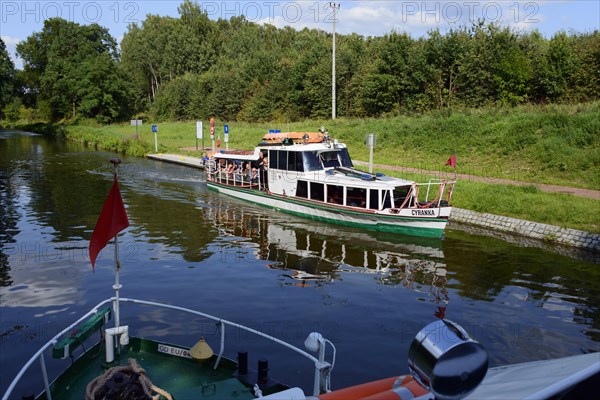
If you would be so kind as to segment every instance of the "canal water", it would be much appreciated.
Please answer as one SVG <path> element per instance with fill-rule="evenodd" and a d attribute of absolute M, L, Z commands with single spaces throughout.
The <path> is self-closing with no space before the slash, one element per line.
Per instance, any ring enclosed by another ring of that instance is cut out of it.
<path fill-rule="evenodd" d="M 495 238 L 478 236 L 450 227 L 441 241 L 368 232 L 301 219 L 228 198 L 207 190 L 204 174 L 198 170 L 136 158 L 123 157 L 120 186 L 131 225 L 120 238 L 122 295 L 193 308 L 264 331 L 301 347 L 308 332 L 319 331 L 337 346 L 337 356 L 332 378 L 334 389 L 407 372 L 407 350 L 417 330 L 442 316 L 459 323 L 488 349 L 492 366 L 572 355 L 600 350 L 600 267 L 594 260 L 569 257 L 546 249 L 519 246 Z M 113 295 L 114 272 L 111 243 L 100 255 L 93 272 L 87 254 L 88 242 L 112 181 L 110 159 L 117 155 L 24 133 L 0 131 L 0 393 L 4 391 L 23 363 L 46 341 L 100 301 Z M 135 333 L 170 342 L 192 345 L 202 336 L 217 350 L 219 333 L 213 323 L 170 312 L 149 310 L 141 306 L 125 305 L 122 317 Z M 269 359 L 270 377 L 310 390 L 313 375 L 310 364 L 292 353 L 242 333 L 231 332 L 227 340 L 227 356 L 234 357 L 237 350 L 248 350 L 252 368 L 260 357 Z M 39 384 L 39 377 L 29 376 L 27 385 Z M 51 376 L 60 365 L 50 360 Z"/>

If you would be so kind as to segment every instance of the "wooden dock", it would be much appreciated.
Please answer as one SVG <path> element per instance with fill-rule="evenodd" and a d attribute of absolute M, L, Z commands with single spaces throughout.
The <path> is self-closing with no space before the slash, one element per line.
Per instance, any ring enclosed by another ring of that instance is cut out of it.
<path fill-rule="evenodd" d="M 172 154 L 164 154 L 161 153 L 157 154 L 148 154 L 146 157 L 150 159 L 166 162 L 197 168 L 201 169 L 205 169 L 205 166 L 201 158 L 189 156 L 180 155 Z"/>

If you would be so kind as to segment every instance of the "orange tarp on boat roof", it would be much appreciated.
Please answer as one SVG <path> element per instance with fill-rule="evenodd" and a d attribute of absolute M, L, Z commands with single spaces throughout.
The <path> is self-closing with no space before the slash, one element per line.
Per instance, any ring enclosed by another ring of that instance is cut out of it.
<path fill-rule="evenodd" d="M 279 143 L 287 138 L 291 139 L 296 143 L 320 143 L 324 141 L 324 134 L 320 132 L 283 132 L 281 133 L 271 133 L 267 134 L 263 137 L 263 141 L 272 143 L 275 142 Z"/>

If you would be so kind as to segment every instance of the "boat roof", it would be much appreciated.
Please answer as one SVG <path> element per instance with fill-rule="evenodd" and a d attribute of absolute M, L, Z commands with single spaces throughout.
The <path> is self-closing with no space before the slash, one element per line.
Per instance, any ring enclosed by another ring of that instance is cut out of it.
<path fill-rule="evenodd" d="M 214 154 L 215 159 L 227 159 L 247 161 L 254 161 L 259 159 L 260 150 L 258 147 L 253 150 L 222 150 Z"/>
<path fill-rule="evenodd" d="M 285 139 L 291 139 L 295 143 L 321 143 L 325 141 L 326 135 L 321 132 L 279 132 L 277 133 L 269 133 L 265 135 L 262 139 L 264 143 L 272 144 L 273 143 L 283 143 Z"/>
<path fill-rule="evenodd" d="M 590 377 L 600 373 L 600 353 L 596 352 L 562 358 L 516 364 L 491 368 L 487 373 L 480 386 L 464 399 L 488 399 L 501 397 L 505 399 L 541 399 L 552 398 Z"/>
<path fill-rule="evenodd" d="M 274 142 L 272 143 L 264 143 L 263 146 L 259 145 L 253 150 L 221 150 L 213 154 L 213 156 L 218 159 L 227 159 L 249 161 L 254 161 L 259 159 L 261 150 L 274 150 L 297 151 L 315 151 L 319 153 L 332 152 L 336 152 L 346 148 L 346 144 L 338 143 L 331 144 L 326 142 L 310 143 L 302 143 L 286 145 Z"/>

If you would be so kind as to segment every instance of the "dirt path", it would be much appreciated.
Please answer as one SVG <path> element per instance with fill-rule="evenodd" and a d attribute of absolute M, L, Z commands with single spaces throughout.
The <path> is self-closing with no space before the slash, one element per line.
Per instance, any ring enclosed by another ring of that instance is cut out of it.
<path fill-rule="evenodd" d="M 598 190 L 585 189 L 562 186 L 524 182 L 506 179 L 486 177 L 477 176 L 468 174 L 459 174 L 457 175 L 460 180 L 468 180 L 477 182 L 481 182 L 501 184 L 520 186 L 534 186 L 543 191 L 570 194 L 581 197 L 591 198 L 596 200 L 600 200 L 600 191 Z M 437 171 L 429 171 L 416 168 L 377 164 L 373 164 L 374 169 L 378 169 L 398 171 L 436 175 L 440 175 L 445 178 L 452 178 L 454 174 Z M 353 160 L 354 164 L 364 166 L 369 164 L 366 162 Z"/>

